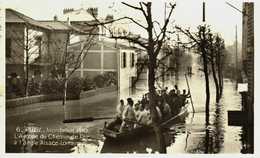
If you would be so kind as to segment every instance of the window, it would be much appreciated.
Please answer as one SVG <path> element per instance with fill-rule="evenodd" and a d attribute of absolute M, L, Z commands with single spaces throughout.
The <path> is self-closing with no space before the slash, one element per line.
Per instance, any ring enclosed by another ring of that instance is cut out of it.
<path fill-rule="evenodd" d="M 126 52 L 123 52 L 122 57 L 122 68 L 125 68 L 126 66 Z"/>
<path fill-rule="evenodd" d="M 6 38 L 6 57 L 10 58 L 11 56 L 11 39 L 10 38 Z"/>
<path fill-rule="evenodd" d="M 131 56 L 131 67 L 134 67 L 135 65 L 135 54 L 133 53 L 132 52 L 130 58 Z"/>

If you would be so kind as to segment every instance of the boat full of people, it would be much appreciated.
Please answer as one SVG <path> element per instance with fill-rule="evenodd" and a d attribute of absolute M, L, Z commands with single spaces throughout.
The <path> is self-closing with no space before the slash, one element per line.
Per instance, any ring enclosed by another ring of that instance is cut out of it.
<path fill-rule="evenodd" d="M 131 138 L 135 136 L 149 133 L 153 131 L 152 126 L 152 120 L 149 107 L 149 93 L 147 93 L 142 96 L 142 98 L 135 103 L 132 98 L 127 98 L 126 103 L 122 98 L 119 104 L 116 109 L 117 112 L 116 117 L 114 120 L 108 123 L 106 121 L 103 129 L 103 133 L 106 138 L 113 139 Z M 168 88 L 167 87 L 163 90 L 157 92 L 156 97 L 156 110 L 159 121 L 161 127 L 166 127 L 176 121 L 186 117 L 188 113 L 188 102 L 187 98 L 191 97 L 189 91 L 187 93 L 185 89 L 181 92 L 175 84 L 175 88 L 174 88 L 168 92 Z"/>

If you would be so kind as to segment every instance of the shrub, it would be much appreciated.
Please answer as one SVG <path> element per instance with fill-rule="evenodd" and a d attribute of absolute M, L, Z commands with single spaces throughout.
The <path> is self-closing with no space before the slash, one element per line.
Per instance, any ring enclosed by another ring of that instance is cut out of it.
<path fill-rule="evenodd" d="M 78 99 L 80 98 L 80 94 L 82 89 L 82 81 L 81 79 L 77 77 L 75 77 L 71 78 L 68 82 L 67 93 L 68 98 L 71 99 Z"/>
<path fill-rule="evenodd" d="M 101 88 L 105 86 L 105 79 L 103 75 L 97 75 L 96 78 L 95 76 L 93 80 L 96 86 L 96 87 Z"/>
<path fill-rule="evenodd" d="M 39 82 L 35 82 L 34 80 L 30 80 L 29 83 L 28 88 L 28 92 L 29 96 L 35 95 L 39 95 L 40 93 L 40 86 Z"/>
<path fill-rule="evenodd" d="M 62 91 L 63 87 L 61 83 L 60 83 L 54 79 L 47 79 L 42 82 L 41 92 L 44 94 L 58 94 L 62 93 Z"/>
<path fill-rule="evenodd" d="M 87 91 L 95 88 L 95 83 L 92 81 L 94 80 L 92 80 L 87 77 L 86 76 L 83 80 L 82 78 L 82 89 L 83 91 Z"/>
<path fill-rule="evenodd" d="M 108 73 L 104 73 L 104 76 L 103 74 L 105 81 L 105 86 L 108 86 L 117 85 L 117 77 L 116 72 L 106 72 Z"/>

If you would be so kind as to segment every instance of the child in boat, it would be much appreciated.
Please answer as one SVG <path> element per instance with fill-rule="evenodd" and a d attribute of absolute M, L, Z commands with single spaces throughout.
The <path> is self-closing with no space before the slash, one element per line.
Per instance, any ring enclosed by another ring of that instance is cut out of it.
<path fill-rule="evenodd" d="M 134 102 L 133 102 L 132 98 L 128 98 L 127 101 L 128 103 L 123 112 L 122 119 L 123 121 L 119 130 L 121 132 L 125 130 L 129 130 L 133 129 L 134 125 L 134 123 L 136 120 L 136 119 L 133 107 Z"/>

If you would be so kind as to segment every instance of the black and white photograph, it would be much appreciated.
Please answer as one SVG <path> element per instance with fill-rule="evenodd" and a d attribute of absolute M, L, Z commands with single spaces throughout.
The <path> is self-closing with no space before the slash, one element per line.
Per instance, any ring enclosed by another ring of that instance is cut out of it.
<path fill-rule="evenodd" d="M 212 154 L 216 155 L 225 154 L 255 154 L 256 150 L 255 145 L 256 139 L 254 130 L 255 112 L 255 27 L 255 20 L 257 16 L 254 1 L 230 0 L 220 0 L 216 1 L 204 0 L 157 0 L 150 1 L 124 0 L 120 1 L 112 0 L 36 0 L 7 0 L 0 3 L 1 14 L 0 21 L 3 21 L 0 28 L 1 34 L 1 55 L 5 65 L 3 77 L 5 82 L 3 89 L 5 101 L 3 106 L 4 110 L 4 140 L 2 146 L 6 154 L 16 154 L 31 153 L 44 154 L 49 153 L 66 154 L 164 154 L 171 156 L 178 154 Z"/>

